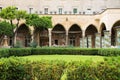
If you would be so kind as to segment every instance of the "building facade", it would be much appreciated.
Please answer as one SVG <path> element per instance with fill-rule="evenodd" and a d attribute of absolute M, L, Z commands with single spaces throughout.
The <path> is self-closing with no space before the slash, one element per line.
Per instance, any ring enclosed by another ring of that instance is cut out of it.
<path fill-rule="evenodd" d="M 15 36 L 15 44 L 17 41 L 21 41 L 23 46 L 28 46 L 30 42 L 34 41 L 37 42 L 38 46 L 70 46 L 83 47 L 92 48 L 90 47 L 96 48 L 105 47 L 118 46 L 119 44 L 119 39 L 120 33 L 119 35 L 120 17 L 120 0 L 68 0 L 70 1 L 66 0 L 37 0 L 33 1 L 27 0 L 26 1 L 20 0 L 6 0 L 0 0 L 0 9 L 1 9 L 8 6 L 15 6 L 19 9 L 17 10 L 25 10 L 29 13 L 36 13 L 40 15 L 41 16 L 52 16 L 53 28 L 47 29 L 42 29 L 40 30 L 32 28 L 34 27 L 25 26 L 27 25 L 23 22 L 25 21 L 21 21 L 19 25 L 19 30 L 18 28 L 17 33 Z M 10 45 L 12 41 L 9 39 L 8 41 Z"/>

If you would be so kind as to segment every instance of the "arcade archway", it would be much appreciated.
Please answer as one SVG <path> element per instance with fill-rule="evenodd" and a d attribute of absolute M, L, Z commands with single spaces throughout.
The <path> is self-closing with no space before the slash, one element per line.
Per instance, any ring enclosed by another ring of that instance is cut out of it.
<path fill-rule="evenodd" d="M 68 32 L 69 33 L 68 36 L 68 40 L 70 41 L 68 41 L 70 46 L 80 46 L 80 38 L 82 38 L 82 31 L 80 27 L 76 24 L 75 24 L 71 26 Z"/>
<path fill-rule="evenodd" d="M 116 29 L 119 28 L 120 28 L 120 20 L 116 22 L 113 26 L 111 30 L 111 44 L 112 46 L 116 46 Z"/>
<path fill-rule="evenodd" d="M 17 33 L 16 37 L 16 41 L 18 41 L 23 45 L 21 46 L 28 47 L 31 40 L 31 36 L 30 32 L 29 27 L 24 24 L 23 24 L 18 27 L 20 28 L 18 28 L 16 33 Z"/>
<path fill-rule="evenodd" d="M 52 30 L 52 45 L 55 46 L 60 46 L 65 45 L 66 40 L 66 36 L 65 33 L 66 33 L 65 29 L 61 24 L 57 24 Z"/>
<path fill-rule="evenodd" d="M 42 28 L 35 28 L 34 35 L 34 41 L 37 42 L 38 46 L 49 46 L 49 40 L 48 33 L 48 29 L 46 28 L 40 27 Z"/>
<path fill-rule="evenodd" d="M 91 36 L 91 42 L 93 43 L 91 43 L 93 48 L 94 46 L 95 48 L 95 34 L 98 32 L 95 26 L 93 25 L 89 25 L 86 30 L 85 33 L 85 35 L 86 37 Z M 89 46 L 87 42 L 87 48 Z"/>

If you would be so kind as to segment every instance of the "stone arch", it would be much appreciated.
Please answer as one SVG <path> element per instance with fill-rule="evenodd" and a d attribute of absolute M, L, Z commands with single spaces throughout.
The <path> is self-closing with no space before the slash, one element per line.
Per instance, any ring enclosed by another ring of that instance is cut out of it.
<path fill-rule="evenodd" d="M 52 30 L 52 45 L 56 46 L 60 46 L 65 45 L 66 39 L 66 31 L 63 25 L 59 24 L 56 24 Z"/>
<path fill-rule="evenodd" d="M 91 36 L 91 40 L 92 44 L 91 42 L 92 46 L 90 47 L 95 47 L 95 34 L 99 32 L 98 31 L 95 26 L 91 24 L 91 25 L 88 26 L 85 31 L 85 37 L 89 38 L 87 37 L 90 36 Z M 87 48 L 89 46 L 87 41 Z"/>
<path fill-rule="evenodd" d="M 104 30 L 106 30 L 106 26 L 105 23 L 101 23 L 99 30 L 101 31 L 99 31 L 101 34 L 101 36 L 104 36 Z"/>
<path fill-rule="evenodd" d="M 37 42 L 38 46 L 49 46 L 49 40 L 48 33 L 48 29 L 43 27 L 35 27 L 34 32 L 34 41 Z"/>
<path fill-rule="evenodd" d="M 69 28 L 68 33 L 68 38 L 69 42 L 68 40 L 69 43 L 67 44 L 74 46 L 80 46 L 80 38 L 82 38 L 82 31 L 80 27 L 81 26 L 76 25 L 78 24 L 74 24 Z"/>
<path fill-rule="evenodd" d="M 66 32 L 65 24 L 64 26 L 62 23 L 57 23 L 53 26 L 52 31 L 54 28 L 54 27 L 58 26 L 58 25 L 63 27 Z"/>
<path fill-rule="evenodd" d="M 112 46 L 116 46 L 116 40 L 117 36 L 116 38 L 117 31 L 116 33 L 116 28 L 119 28 L 120 26 L 120 20 L 116 21 L 113 25 L 111 29 L 111 44 Z"/>
<path fill-rule="evenodd" d="M 17 30 L 16 31 L 16 41 L 19 41 L 20 42 L 22 46 L 27 47 L 28 47 L 31 40 L 31 36 L 29 27 L 25 24 L 21 24 Z M 10 42 L 11 42 L 11 41 L 10 40 Z"/>

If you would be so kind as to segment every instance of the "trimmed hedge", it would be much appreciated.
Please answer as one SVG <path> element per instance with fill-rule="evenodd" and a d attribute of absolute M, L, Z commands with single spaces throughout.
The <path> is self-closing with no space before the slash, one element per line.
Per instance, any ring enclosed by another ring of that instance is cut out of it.
<path fill-rule="evenodd" d="M 70 63 L 63 61 L 50 61 L 42 60 L 38 62 L 31 62 L 23 59 L 21 58 L 11 57 L 9 58 L 4 58 L 0 59 L 0 80 L 120 80 L 120 60 L 119 62 L 120 57 L 115 59 L 115 58 L 110 59 L 106 58 L 105 61 L 96 63 L 94 62 L 89 61 L 81 62 L 83 61 L 69 62 Z"/>
<path fill-rule="evenodd" d="M 115 48 L 113 49 L 110 48 L 106 49 L 99 49 L 98 54 L 98 55 L 105 56 L 120 56 L 120 49 L 119 48 Z"/>
<path fill-rule="evenodd" d="M 114 61 L 113 59 L 110 59 L 110 62 L 108 61 L 101 62 L 95 63 L 87 61 L 89 62 L 71 62 L 68 67 L 67 70 L 67 80 L 120 80 L 120 63 L 119 59 Z"/>
<path fill-rule="evenodd" d="M 63 55 L 93 55 L 108 56 L 119 56 L 120 54 L 120 49 L 102 49 L 88 48 L 12 48 L 10 49 L 0 49 L 0 57 L 4 57 L 15 56 L 21 56 L 36 55 L 56 55 L 54 54 Z"/>
<path fill-rule="evenodd" d="M 65 55 L 63 54 L 68 55 L 97 55 L 98 51 L 98 49 L 89 49 L 85 48 L 87 49 L 75 48 L 33 48 L 32 51 L 32 55 L 49 55 L 56 54 Z"/>
<path fill-rule="evenodd" d="M 24 60 L 20 58 L 10 57 L 11 58 L 0 59 L 0 80 L 37 80 L 35 79 L 40 80 L 60 80 L 62 75 L 65 68 L 65 62 L 63 61 L 46 61 L 32 62 Z"/>

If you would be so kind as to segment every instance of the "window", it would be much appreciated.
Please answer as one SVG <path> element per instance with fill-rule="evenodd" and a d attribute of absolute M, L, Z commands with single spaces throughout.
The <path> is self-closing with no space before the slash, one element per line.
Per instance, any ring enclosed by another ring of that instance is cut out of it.
<path fill-rule="evenodd" d="M 31 14 L 33 12 L 33 8 L 29 8 L 29 13 Z"/>
<path fill-rule="evenodd" d="M 73 8 L 73 13 L 76 14 L 77 12 L 77 8 Z"/>
<path fill-rule="evenodd" d="M 48 8 L 44 8 L 44 14 L 48 14 Z"/>
<path fill-rule="evenodd" d="M 2 11 L 2 7 L 0 7 L 0 13 Z"/>
<path fill-rule="evenodd" d="M 62 14 L 62 8 L 59 8 L 59 14 Z"/>

